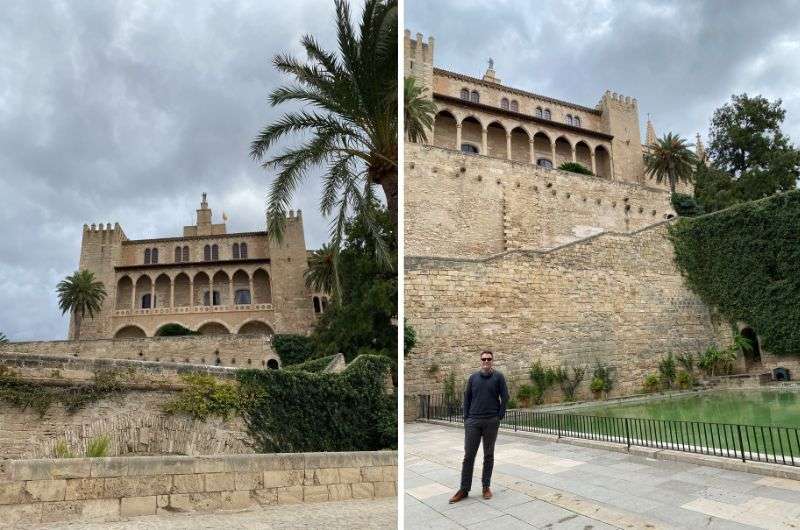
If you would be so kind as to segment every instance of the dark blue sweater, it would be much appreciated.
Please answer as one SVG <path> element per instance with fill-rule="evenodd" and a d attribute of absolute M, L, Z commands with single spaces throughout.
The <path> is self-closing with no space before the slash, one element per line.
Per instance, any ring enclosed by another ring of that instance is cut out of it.
<path fill-rule="evenodd" d="M 470 376 L 466 387 L 464 399 L 464 418 L 488 418 L 495 417 L 500 418 L 504 417 L 509 396 L 505 378 L 500 372 L 494 370 L 489 374 L 485 374 L 481 371 L 475 373 Z"/>

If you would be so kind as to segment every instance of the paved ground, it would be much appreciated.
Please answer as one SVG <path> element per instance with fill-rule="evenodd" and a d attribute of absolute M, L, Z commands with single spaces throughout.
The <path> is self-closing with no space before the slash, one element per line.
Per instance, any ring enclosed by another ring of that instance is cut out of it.
<path fill-rule="evenodd" d="M 497 441 L 493 479 L 494 499 L 487 501 L 471 497 L 455 505 L 448 505 L 448 499 L 458 488 L 463 450 L 463 428 L 416 423 L 405 425 L 405 525 L 407 529 L 429 528 L 444 529 L 477 528 L 493 530 L 543 528 L 564 529 L 648 528 L 735 529 L 751 528 L 800 529 L 800 482 L 683 463 L 654 460 L 627 454 L 519 437 L 501 433 Z M 472 494 L 480 496 L 480 468 L 483 454 L 480 450 L 476 462 Z"/>
<path fill-rule="evenodd" d="M 41 529 L 96 530 L 129 530 L 150 529 L 154 530 L 199 529 L 313 529 L 323 528 L 327 530 L 340 529 L 372 529 L 389 530 L 397 527 L 397 504 L 395 498 L 374 500 L 330 502 L 293 505 L 282 505 L 249 511 L 206 514 L 177 514 L 148 516 L 112 523 L 64 523 L 36 526 Z"/>

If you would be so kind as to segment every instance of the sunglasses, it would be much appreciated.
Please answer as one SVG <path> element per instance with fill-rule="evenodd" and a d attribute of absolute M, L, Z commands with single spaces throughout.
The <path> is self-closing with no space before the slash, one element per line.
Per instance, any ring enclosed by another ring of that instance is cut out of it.
<path fill-rule="evenodd" d="M 494 359 L 490 358 L 481 358 L 481 362 L 490 362 Z"/>

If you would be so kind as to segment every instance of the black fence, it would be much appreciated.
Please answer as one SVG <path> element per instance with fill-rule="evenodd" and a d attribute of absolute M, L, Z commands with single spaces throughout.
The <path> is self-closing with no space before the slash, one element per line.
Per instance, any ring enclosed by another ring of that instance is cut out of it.
<path fill-rule="evenodd" d="M 679 451 L 692 453 L 795 466 L 800 465 L 800 428 L 649 419 L 607 417 L 565 413 L 536 412 L 529 410 L 509 410 L 501 424 L 501 428 L 517 431 L 551 434 L 559 437 L 587 439 L 636 446 Z M 448 401 L 442 396 L 420 395 L 420 417 L 424 419 L 463 423 L 463 407 L 460 401 Z"/>

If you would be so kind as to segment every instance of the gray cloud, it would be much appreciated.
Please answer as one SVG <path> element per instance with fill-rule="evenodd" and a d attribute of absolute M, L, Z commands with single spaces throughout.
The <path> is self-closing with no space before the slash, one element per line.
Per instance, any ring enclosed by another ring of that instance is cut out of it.
<path fill-rule="evenodd" d="M 494 58 L 497 72 L 504 84 L 593 107 L 606 89 L 638 98 L 643 128 L 649 112 L 659 135 L 671 130 L 693 140 L 698 130 L 705 139 L 712 111 L 729 100 L 731 93 L 761 94 L 771 99 L 782 98 L 788 114 L 783 128 L 797 146 L 800 136 L 800 2 L 793 0 L 758 2 L 710 0 L 705 2 L 619 1 L 503 1 L 490 3 L 458 0 L 425 1 L 406 0 L 405 27 L 436 39 L 435 59 L 440 67 L 479 77 L 484 73 L 488 56 Z"/>
<path fill-rule="evenodd" d="M 224 210 L 229 216 L 229 232 L 264 229 L 264 205 L 271 176 L 248 157 L 249 143 L 261 127 L 288 109 L 267 106 L 268 91 L 287 81 L 270 64 L 275 53 L 288 52 L 300 56 L 299 38 L 312 33 L 330 50 L 336 47 L 333 3 L 326 0 L 308 0 L 281 4 L 249 1 L 42 2 L 4 2 L 0 36 L 0 194 L 3 198 L 0 256 L 0 330 L 14 340 L 65 338 L 67 321 L 58 311 L 54 289 L 57 282 L 77 268 L 83 223 L 119 222 L 130 238 L 180 235 L 183 225 L 192 223 L 201 192 L 206 191 L 217 221 Z M 318 189 L 313 174 L 293 204 L 304 211 L 307 245 L 313 249 L 327 240 L 327 222 L 318 214 Z M 357 1 L 352 13 L 361 13 Z"/>

